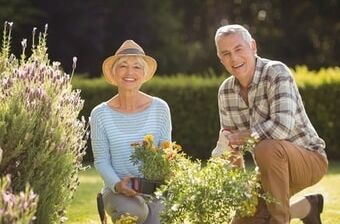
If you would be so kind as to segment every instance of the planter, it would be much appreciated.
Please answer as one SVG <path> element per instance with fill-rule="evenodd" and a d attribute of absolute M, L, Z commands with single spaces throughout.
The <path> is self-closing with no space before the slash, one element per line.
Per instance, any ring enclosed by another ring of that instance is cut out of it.
<path fill-rule="evenodd" d="M 156 190 L 159 187 L 164 183 L 160 181 L 149 180 L 144 178 L 133 177 L 135 178 L 131 178 L 132 185 L 132 189 L 139 193 L 148 194 L 153 194 Z"/>

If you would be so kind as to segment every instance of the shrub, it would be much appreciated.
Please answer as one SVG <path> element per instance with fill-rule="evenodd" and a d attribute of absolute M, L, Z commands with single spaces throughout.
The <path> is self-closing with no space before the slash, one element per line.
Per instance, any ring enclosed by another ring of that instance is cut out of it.
<path fill-rule="evenodd" d="M 197 75 L 192 75 L 180 74 L 176 76 L 166 77 L 158 77 L 157 75 L 151 80 L 143 85 L 143 90 L 148 93 L 162 98 L 168 102 L 172 115 L 173 135 L 173 139 L 181 143 L 186 153 L 195 158 L 204 159 L 209 159 L 212 148 L 215 146 L 217 140 L 219 128 L 219 119 L 217 103 L 217 94 L 218 88 L 227 75 L 220 76 L 212 75 L 208 77 L 201 77 Z M 322 69 L 319 71 L 310 71 L 306 67 L 300 66 L 295 69 L 294 73 L 308 114 L 314 126 L 318 133 L 326 142 L 329 158 L 336 159 L 340 159 L 340 139 L 337 134 L 340 127 L 340 123 L 336 116 L 340 113 L 340 90 L 340 68 L 334 68 Z M 81 113 L 85 116 L 89 116 L 91 109 L 96 105 L 103 101 L 110 99 L 116 92 L 116 88 L 109 85 L 102 79 L 90 79 L 78 78 L 73 80 L 75 87 L 82 89 L 82 97 L 86 99 L 84 109 Z M 87 159 L 92 161 L 90 149 Z"/>
<path fill-rule="evenodd" d="M 251 172 L 231 166 L 228 161 L 221 158 L 213 158 L 208 161 L 206 165 L 202 166 L 200 161 L 193 162 L 189 160 L 182 159 L 177 168 L 165 185 L 156 193 L 159 196 L 164 195 L 163 199 L 164 209 L 161 214 L 162 223 L 173 224 L 185 223 L 196 224 L 223 223 L 229 223 L 235 214 L 239 216 L 249 216 L 254 214 L 258 201 L 258 197 L 263 195 L 259 194 L 260 185 L 257 178 L 258 172 L 255 170 Z"/>
<path fill-rule="evenodd" d="M 76 119 L 83 106 L 83 101 L 80 97 L 80 90 L 72 90 L 71 77 L 63 72 L 58 62 L 49 63 L 46 44 L 47 26 L 44 33 L 39 34 L 38 43 L 35 43 L 35 27 L 33 30 L 32 55 L 27 59 L 25 53 L 27 40 L 22 41 L 23 50 L 20 60 L 10 54 L 11 27 L 5 22 L 4 34 L 0 59 L 0 146 L 3 150 L 3 156 L 0 166 L 0 175 L 11 174 L 13 191 L 17 193 L 24 190 L 26 185 L 30 184 L 35 193 L 39 194 L 39 201 L 37 209 L 35 223 L 60 223 L 66 220 L 65 211 L 75 190 L 79 184 L 78 177 L 78 172 L 82 167 L 81 163 L 84 153 L 83 149 L 87 140 L 85 121 Z"/>

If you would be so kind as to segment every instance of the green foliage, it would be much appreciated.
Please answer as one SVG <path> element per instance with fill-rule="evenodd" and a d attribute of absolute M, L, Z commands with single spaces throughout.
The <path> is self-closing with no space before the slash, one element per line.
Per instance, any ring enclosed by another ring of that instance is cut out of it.
<path fill-rule="evenodd" d="M 178 167 L 168 181 L 161 188 L 156 194 L 159 196 L 164 195 L 164 209 L 161 215 L 162 223 L 173 224 L 185 223 L 198 224 L 221 223 L 229 223 L 234 215 L 247 216 L 254 214 L 257 204 L 258 197 L 263 195 L 259 194 L 260 185 L 257 178 L 258 173 L 257 170 L 251 171 L 246 171 L 242 169 L 234 168 L 228 161 L 221 158 L 211 158 L 203 168 L 201 162 L 197 161 L 193 162 L 189 160 L 183 159 L 179 162 Z"/>
<path fill-rule="evenodd" d="M 75 191 L 74 199 L 68 211 L 69 217 L 68 224 L 98 223 L 99 219 L 96 204 L 96 198 L 94 197 L 102 187 L 102 180 L 94 168 L 90 168 L 80 172 L 80 185 L 76 192 Z M 323 224 L 329 224 L 340 223 L 340 217 L 337 212 L 340 211 L 340 188 L 337 186 L 340 186 L 340 161 L 330 161 L 328 174 L 317 184 L 308 188 L 294 196 L 291 200 L 299 199 L 302 195 L 320 193 L 332 200 L 325 200 L 324 208 L 321 217 Z M 292 224 L 301 224 L 300 220 L 296 219 L 291 221 Z"/>
<path fill-rule="evenodd" d="M 326 142 L 326 151 L 330 159 L 340 159 L 340 152 L 339 148 L 340 144 L 340 140 L 338 132 L 340 128 L 340 122 L 337 116 L 340 114 L 340 68 L 336 67 L 335 68 L 321 69 L 318 72 L 314 71 L 310 71 L 304 66 L 300 66 L 296 68 L 295 75 L 304 104 L 308 115 L 318 133 Z"/>
<path fill-rule="evenodd" d="M 303 90 L 304 88 L 311 87 L 317 88 L 323 85 L 339 85 L 340 83 L 340 67 L 328 68 L 322 68 L 318 71 L 314 71 L 308 70 L 309 69 L 305 66 L 297 66 L 294 71 L 295 75 L 295 79 L 298 84 L 299 88 Z"/>
<path fill-rule="evenodd" d="M 0 73 L 6 72 L 6 69 L 11 69 L 11 66 L 7 66 L 9 58 L 9 55 L 11 43 L 11 35 L 13 23 L 12 22 L 8 23 L 7 20 L 4 25 L 3 35 L 1 52 L 0 57 Z"/>
<path fill-rule="evenodd" d="M 6 47 L 10 39 L 10 32 L 3 33 L 9 36 L 4 38 L 3 46 L 0 58 L 0 111 L 0 146 L 3 150 L 3 158 L 0 164 L 0 176 L 10 174 L 12 179 L 13 192 L 17 193 L 23 190 L 28 183 L 39 196 L 39 200 L 35 223 L 60 223 L 65 221 L 65 210 L 75 190 L 79 184 L 78 173 L 82 167 L 81 163 L 87 138 L 85 121 L 76 119 L 83 106 L 83 101 L 80 97 L 80 90 L 72 90 L 70 76 L 64 73 L 60 67 L 60 63 L 56 62 L 50 63 L 48 59 L 46 42 L 47 30 L 47 25 L 44 33 L 39 33 L 37 45 L 34 41 L 35 29 L 33 35 L 32 55 L 26 59 L 25 53 L 26 41 L 22 41 L 23 51 L 20 61 L 10 54 L 10 48 Z"/>

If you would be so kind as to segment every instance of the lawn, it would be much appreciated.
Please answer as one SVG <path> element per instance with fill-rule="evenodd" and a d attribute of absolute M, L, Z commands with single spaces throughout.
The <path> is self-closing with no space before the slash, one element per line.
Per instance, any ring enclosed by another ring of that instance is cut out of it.
<path fill-rule="evenodd" d="M 96 194 L 100 191 L 102 184 L 101 179 L 94 169 L 90 168 L 80 174 L 80 185 L 75 194 L 74 199 L 68 211 L 69 224 L 100 224 L 96 206 Z M 319 183 L 297 194 L 294 198 L 307 193 L 313 192 L 322 193 L 325 200 L 324 212 L 322 214 L 322 220 L 324 224 L 329 224 L 340 223 L 340 162 L 330 162 L 329 172 Z M 303 223 L 297 220 L 294 220 L 290 223 L 296 224 Z"/>

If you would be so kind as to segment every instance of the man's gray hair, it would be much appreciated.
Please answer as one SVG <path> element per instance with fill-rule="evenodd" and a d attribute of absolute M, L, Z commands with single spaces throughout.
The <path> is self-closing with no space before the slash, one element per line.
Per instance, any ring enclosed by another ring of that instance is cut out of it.
<path fill-rule="evenodd" d="M 244 27 L 240 25 L 234 24 L 230 25 L 226 25 L 221 27 L 216 31 L 215 38 L 215 44 L 217 44 L 217 42 L 221 36 L 226 36 L 230 34 L 239 33 L 246 42 L 250 43 L 253 39 L 251 35 L 248 30 Z"/>

